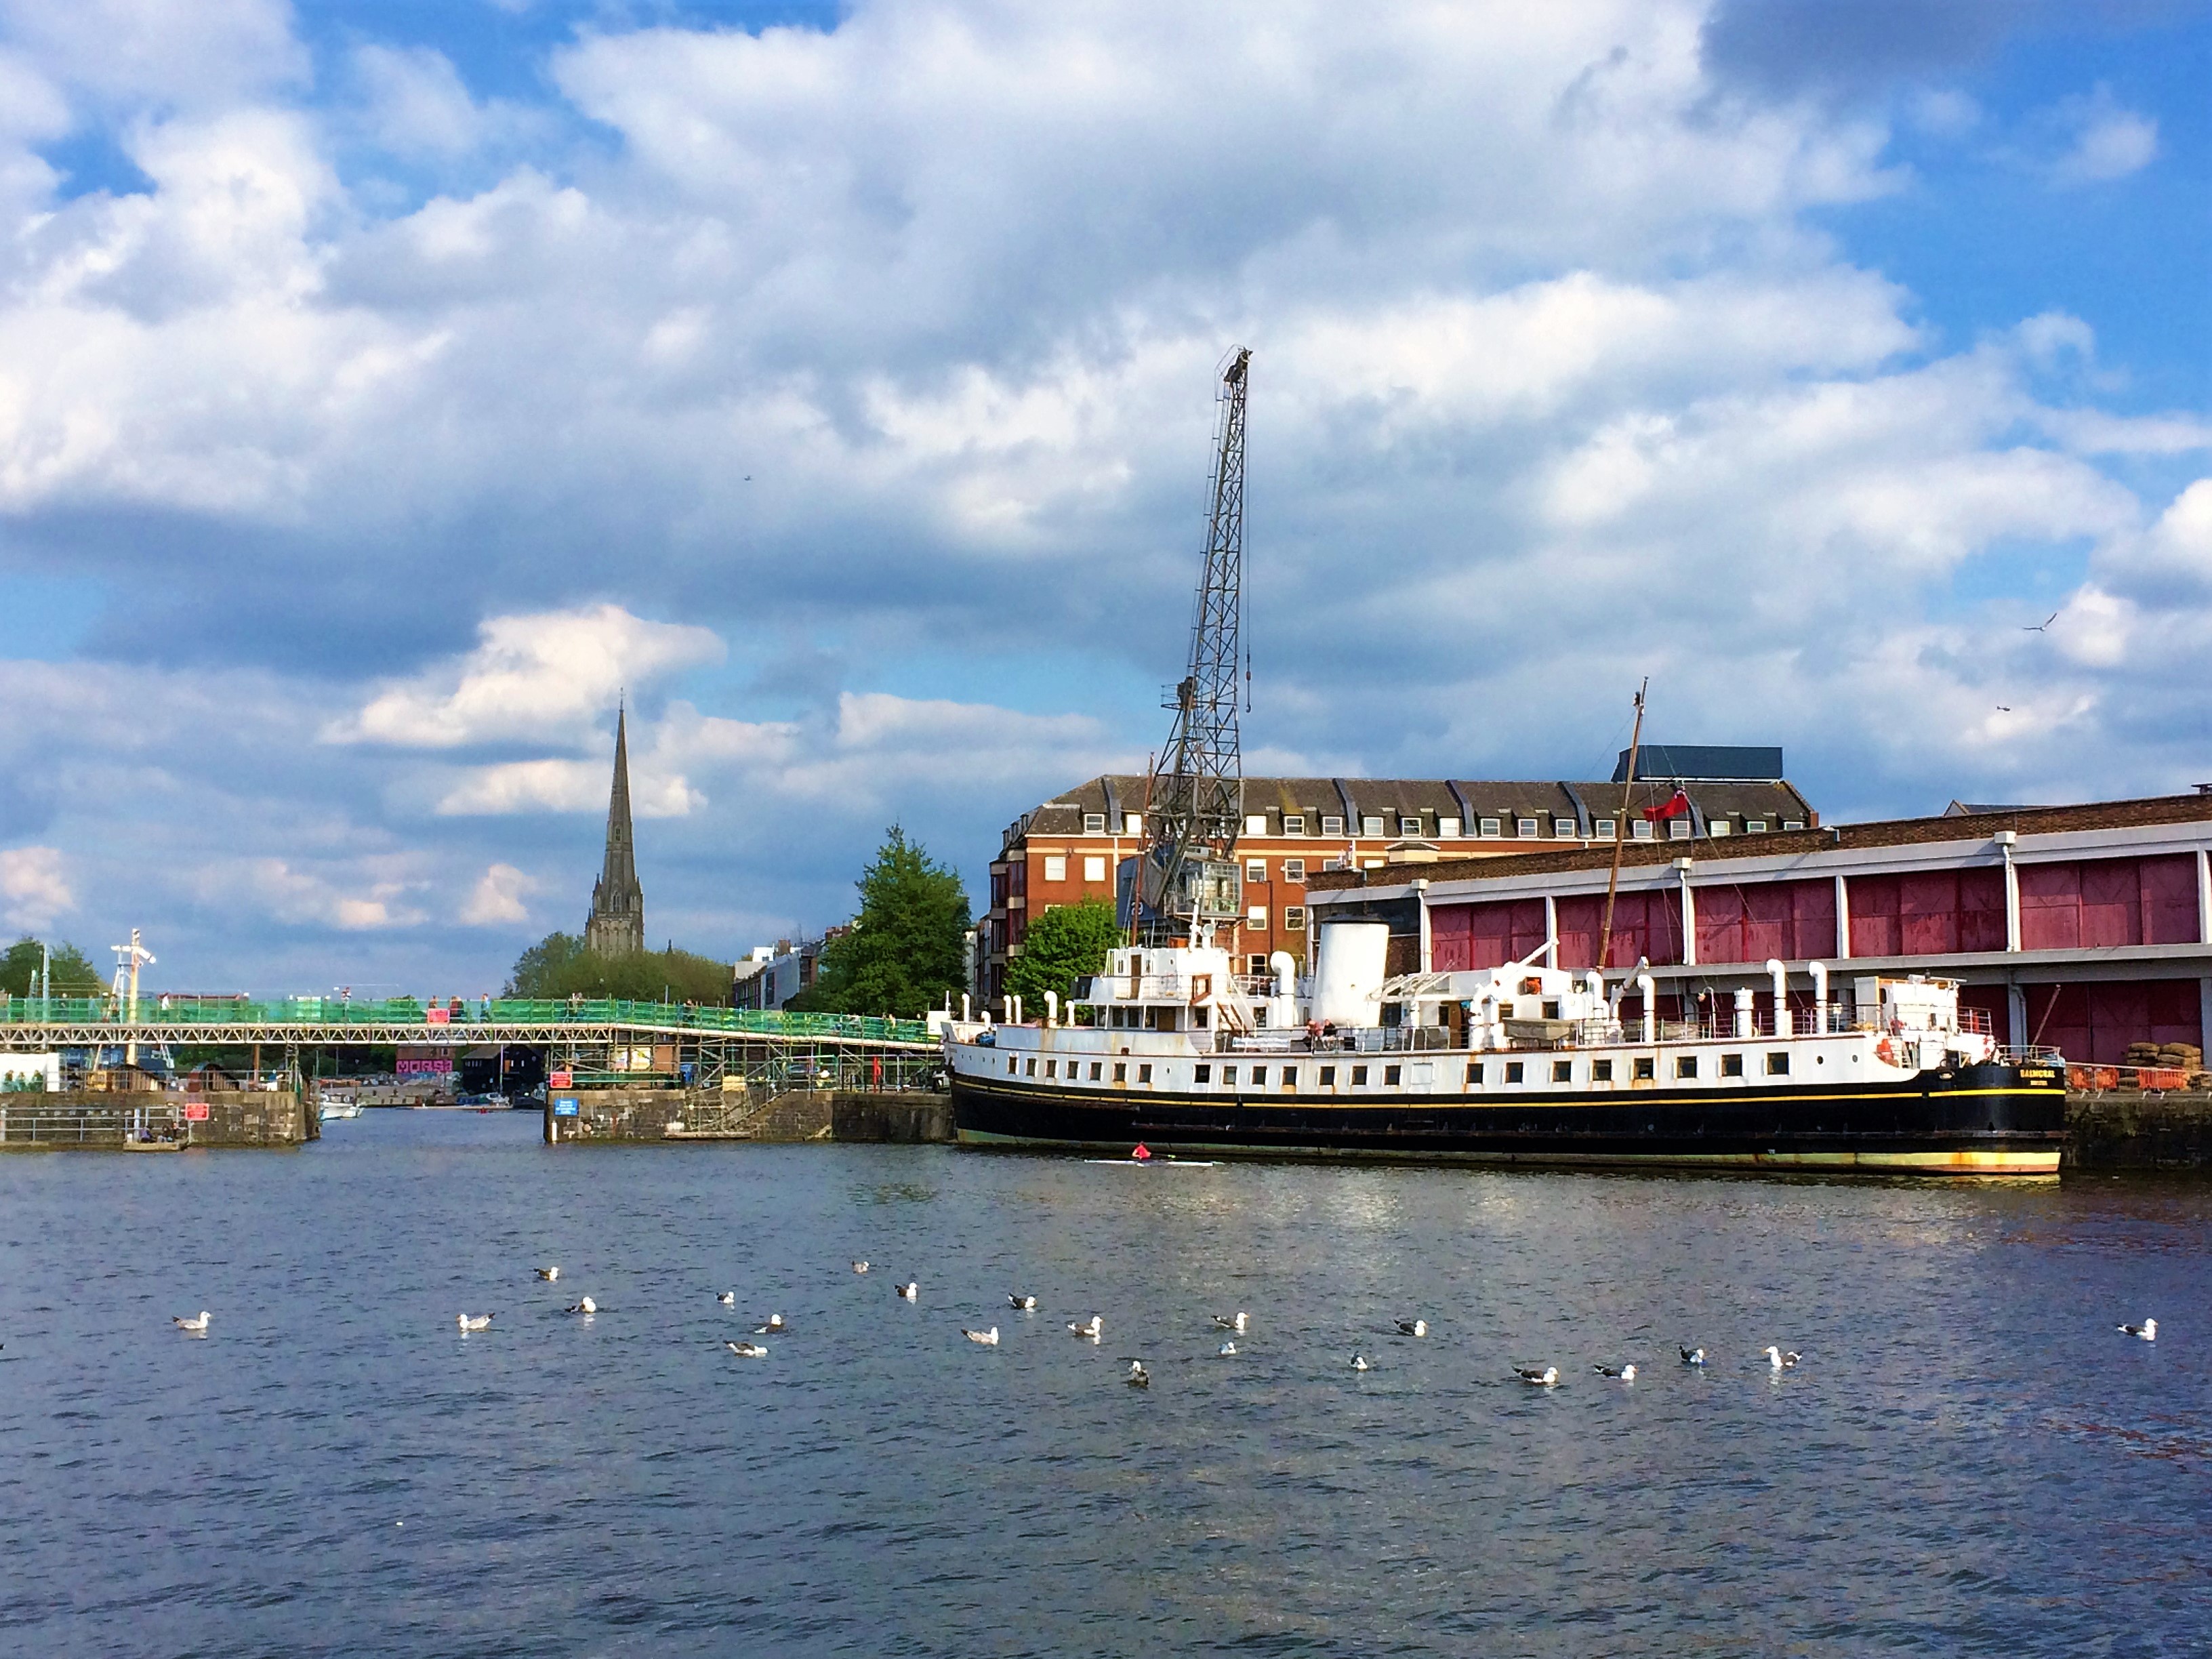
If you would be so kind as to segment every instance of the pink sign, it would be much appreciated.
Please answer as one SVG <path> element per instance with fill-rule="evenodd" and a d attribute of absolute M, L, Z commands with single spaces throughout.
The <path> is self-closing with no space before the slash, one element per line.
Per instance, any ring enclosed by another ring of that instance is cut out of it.
<path fill-rule="evenodd" d="M 432 1006 L 426 1010 L 426 1022 L 434 1024 L 446 1024 L 450 1023 L 450 1011 L 447 1007 Z"/>
<path fill-rule="evenodd" d="M 548 1086 L 551 1088 L 566 1088 L 573 1086 L 572 1073 L 568 1071 L 562 1070 L 550 1073 L 547 1079 Z"/>
<path fill-rule="evenodd" d="M 184 1108 L 185 1121 L 196 1122 L 208 1121 L 210 1109 L 205 1101 L 194 1102 L 187 1101 Z"/>

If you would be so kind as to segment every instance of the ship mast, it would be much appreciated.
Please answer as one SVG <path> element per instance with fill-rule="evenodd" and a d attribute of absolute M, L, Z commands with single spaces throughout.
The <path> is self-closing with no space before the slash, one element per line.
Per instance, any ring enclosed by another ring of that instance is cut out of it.
<path fill-rule="evenodd" d="M 1140 857 L 1134 927 L 1139 941 L 1154 946 L 1182 941 L 1207 945 L 1220 925 L 1234 931 L 1241 918 L 1241 882 L 1233 854 L 1243 818 L 1239 696 L 1249 686 L 1249 666 L 1242 646 L 1245 416 L 1249 350 L 1239 347 L 1224 358 L 1216 390 L 1217 417 L 1206 549 L 1194 611 L 1187 673 L 1164 705 L 1175 712 L 1170 737 L 1154 763 L 1145 809 L 1146 843 Z"/>
<path fill-rule="evenodd" d="M 1642 723 L 1649 681 L 1646 676 L 1635 696 L 1635 714 L 1622 798 L 1614 838 L 1613 851 L 1599 946 L 1594 966 L 1602 973 L 1607 963 L 1622 854 L 1629 828 L 1627 815 L 1636 775 Z"/>

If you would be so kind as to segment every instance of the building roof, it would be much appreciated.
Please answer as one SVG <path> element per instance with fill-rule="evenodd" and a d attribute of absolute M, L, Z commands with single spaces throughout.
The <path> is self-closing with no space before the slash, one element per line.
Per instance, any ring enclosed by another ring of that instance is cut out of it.
<path fill-rule="evenodd" d="M 1695 745 L 1644 744 L 1637 752 L 1637 777 L 1676 781 L 1780 781 L 1784 775 L 1782 748 L 1774 746 Z M 1626 781 L 1631 750 L 1620 751 L 1612 782 Z"/>

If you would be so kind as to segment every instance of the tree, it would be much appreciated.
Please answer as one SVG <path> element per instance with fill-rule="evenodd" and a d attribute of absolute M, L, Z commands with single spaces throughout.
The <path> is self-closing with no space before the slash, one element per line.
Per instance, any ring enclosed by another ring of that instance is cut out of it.
<path fill-rule="evenodd" d="M 1020 953 L 1009 968 L 1006 990 L 1024 1000 L 1025 1018 L 1033 1007 L 1042 1012 L 1046 992 L 1055 992 L 1064 1001 L 1074 994 L 1076 979 L 1096 974 L 1104 964 L 1109 951 L 1123 941 L 1114 902 L 1093 898 L 1076 904 L 1056 905 L 1046 910 L 1030 925 Z"/>
<path fill-rule="evenodd" d="M 814 1010 L 913 1018 L 966 989 L 969 902 L 957 873 L 938 864 L 896 824 L 857 884 L 861 899 L 860 913 L 850 931 L 830 941 L 823 951 L 817 982 L 791 1006 Z"/>
<path fill-rule="evenodd" d="M 526 950 L 518 960 L 507 988 L 509 996 L 556 1000 L 578 994 L 591 998 L 647 1001 L 672 1000 L 725 1006 L 730 1000 L 733 965 L 670 946 L 662 952 L 629 952 L 609 957 L 587 950 L 580 937 L 556 932 Z"/>
<path fill-rule="evenodd" d="M 63 941 L 50 947 L 52 993 L 57 997 L 82 997 L 100 994 L 106 988 L 97 968 L 74 945 Z M 0 956 L 0 991 L 17 996 L 31 995 L 46 950 L 37 939 L 26 934 Z"/>

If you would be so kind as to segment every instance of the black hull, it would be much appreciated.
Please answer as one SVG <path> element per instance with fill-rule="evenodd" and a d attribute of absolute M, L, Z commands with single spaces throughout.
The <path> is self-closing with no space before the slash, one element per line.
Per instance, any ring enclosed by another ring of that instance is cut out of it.
<path fill-rule="evenodd" d="M 1147 1093 L 1097 1095 L 954 1074 L 955 1121 L 962 1142 L 1124 1152 L 1139 1140 L 1155 1151 L 1312 1155 L 1594 1164 L 1643 1164 L 1979 1176 L 2056 1174 L 2065 1132 L 2063 1084 L 2022 1079 L 2016 1067 L 1991 1064 L 1881 1085 L 1805 1086 L 1769 1092 L 1650 1089 L 1589 1096 L 1541 1092 L 1452 1099 L 1376 1091 L 1358 1099 Z"/>

